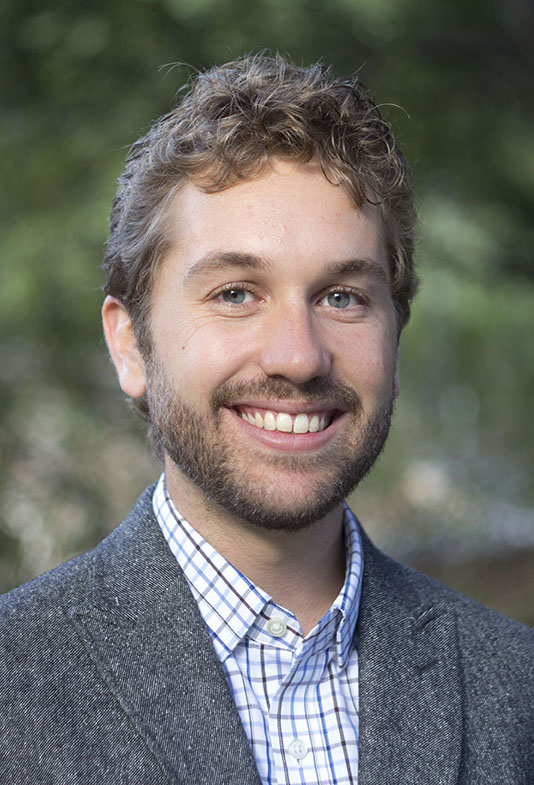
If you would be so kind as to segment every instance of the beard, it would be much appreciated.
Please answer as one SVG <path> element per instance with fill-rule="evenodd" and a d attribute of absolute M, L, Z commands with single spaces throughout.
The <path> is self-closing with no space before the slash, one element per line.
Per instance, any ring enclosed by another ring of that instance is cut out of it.
<path fill-rule="evenodd" d="M 264 529 L 293 532 L 300 530 L 323 518 L 342 502 L 367 474 L 383 449 L 390 428 L 394 400 L 393 389 L 389 400 L 369 414 L 364 413 L 360 398 L 353 388 L 328 379 L 313 379 L 298 387 L 281 379 L 268 378 L 250 383 L 224 382 L 214 394 L 206 412 L 186 404 L 177 394 L 157 358 L 151 356 L 147 363 L 148 390 L 147 394 L 152 438 L 160 454 L 167 454 L 179 470 L 199 489 L 206 500 L 219 506 L 232 516 Z M 220 424 L 225 406 L 231 407 L 234 400 L 273 398 L 318 404 L 317 409 L 336 409 L 348 412 L 350 420 L 341 438 L 333 439 L 331 444 L 316 453 L 295 453 L 262 454 L 259 476 L 253 474 L 254 456 L 246 454 L 239 462 L 240 444 L 226 439 Z M 313 489 L 297 493 L 287 502 L 273 479 L 269 480 L 269 466 L 276 472 L 285 471 L 288 475 L 309 472 L 315 477 Z"/>

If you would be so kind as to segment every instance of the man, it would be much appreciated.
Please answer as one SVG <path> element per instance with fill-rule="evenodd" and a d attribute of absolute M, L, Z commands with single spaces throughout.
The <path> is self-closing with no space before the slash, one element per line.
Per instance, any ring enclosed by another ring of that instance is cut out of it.
<path fill-rule="evenodd" d="M 132 148 L 114 203 L 105 266 L 107 273 L 104 331 L 123 391 L 149 420 L 152 436 L 165 465 L 157 486 L 146 491 L 126 520 L 95 550 L 6 596 L 2 608 L 2 783 L 186 783 L 190 784 L 355 783 L 374 785 L 532 782 L 534 767 L 532 632 L 386 558 L 371 545 L 343 500 L 372 466 L 386 439 L 397 388 L 396 361 L 399 336 L 407 321 L 416 284 L 412 261 L 414 212 L 407 167 L 388 126 L 358 83 L 338 80 L 320 66 L 302 68 L 264 56 L 243 59 L 198 75 L 181 105 L 162 119 Z"/>

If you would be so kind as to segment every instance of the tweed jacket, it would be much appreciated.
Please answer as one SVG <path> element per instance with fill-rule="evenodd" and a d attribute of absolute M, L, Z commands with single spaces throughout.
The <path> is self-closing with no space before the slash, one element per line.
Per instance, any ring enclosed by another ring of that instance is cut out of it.
<path fill-rule="evenodd" d="M 190 590 L 154 519 L 149 488 L 126 519 L 99 547 L 4 596 L 0 603 L 0 783 L 8 785 L 261 785 L 254 761 L 221 666 Z M 364 535 L 364 584 L 357 632 L 360 664 L 360 785 L 526 785 L 534 782 L 534 633 L 399 564 L 377 551 Z"/>

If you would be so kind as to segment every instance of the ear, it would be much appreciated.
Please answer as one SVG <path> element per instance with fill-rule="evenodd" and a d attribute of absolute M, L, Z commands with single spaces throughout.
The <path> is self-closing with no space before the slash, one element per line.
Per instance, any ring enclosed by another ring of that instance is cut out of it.
<path fill-rule="evenodd" d="M 146 383 L 144 362 L 136 341 L 131 320 L 127 311 L 120 301 L 115 297 L 107 296 L 103 304 L 102 313 L 103 326 L 106 340 L 111 357 L 117 372 L 120 385 L 124 393 L 132 398 L 141 398 L 146 392 Z"/>

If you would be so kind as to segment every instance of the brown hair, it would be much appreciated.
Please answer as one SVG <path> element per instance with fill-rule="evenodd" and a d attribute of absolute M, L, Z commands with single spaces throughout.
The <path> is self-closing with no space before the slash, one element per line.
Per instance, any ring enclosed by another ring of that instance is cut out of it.
<path fill-rule="evenodd" d="M 166 249 L 165 219 L 174 194 L 188 180 L 209 192 L 221 190 L 241 181 L 260 175 L 272 156 L 303 162 L 318 160 L 327 179 L 344 187 L 358 208 L 367 200 L 378 204 L 382 215 L 391 275 L 392 296 L 396 307 L 399 333 L 409 319 L 411 301 L 417 284 L 413 263 L 415 208 L 408 167 L 389 126 L 358 79 L 339 80 L 322 63 L 300 68 L 279 56 L 254 55 L 246 57 L 195 75 L 189 90 L 176 108 L 158 120 L 145 136 L 138 140 L 130 151 L 113 204 L 104 266 L 107 276 L 105 291 L 119 299 L 130 313 L 139 344 L 145 352 L 150 348 L 149 319 L 151 287 L 156 266 Z"/>

